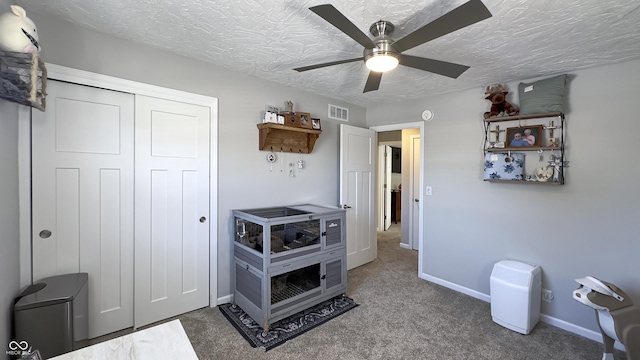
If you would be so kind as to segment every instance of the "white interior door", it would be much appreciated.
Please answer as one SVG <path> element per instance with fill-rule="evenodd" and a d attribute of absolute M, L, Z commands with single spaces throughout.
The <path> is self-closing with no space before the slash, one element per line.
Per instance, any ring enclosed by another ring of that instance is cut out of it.
<path fill-rule="evenodd" d="M 378 175 L 379 173 L 378 182 L 378 215 L 377 226 L 380 231 L 387 231 L 391 225 L 391 197 L 392 179 L 391 175 L 392 167 L 392 162 L 391 146 L 378 143 Z"/>
<path fill-rule="evenodd" d="M 342 207 L 346 209 L 347 235 L 347 268 L 351 269 L 373 261 L 377 255 L 377 239 L 375 213 L 375 161 L 376 135 L 375 131 L 341 124 L 340 129 L 340 202 Z"/>
<path fill-rule="evenodd" d="M 412 249 L 417 250 L 419 249 L 419 235 L 420 205 L 421 197 L 420 174 L 420 135 L 412 135 L 410 138 L 411 149 L 410 164 L 410 173 L 412 197 L 413 201 L 411 206 L 412 210 L 411 215 L 411 245 Z"/>
<path fill-rule="evenodd" d="M 89 296 L 89 337 L 91 338 L 133 326 L 133 154 L 134 96 L 129 94 L 50 80 L 47 85 L 47 112 L 32 111 L 32 250 L 33 278 L 35 282 L 45 277 L 69 273 L 87 272 Z"/>
<path fill-rule="evenodd" d="M 385 145 L 384 148 L 384 188 L 384 231 L 388 230 L 391 225 L 391 193 L 392 183 L 391 179 L 392 167 L 392 150 L 391 146 Z"/>
<path fill-rule="evenodd" d="M 135 208 L 135 306 L 135 328 L 143 326 L 150 323 L 209 305 L 209 223 L 209 188 L 210 108 L 201 106 L 136 95 Z"/>

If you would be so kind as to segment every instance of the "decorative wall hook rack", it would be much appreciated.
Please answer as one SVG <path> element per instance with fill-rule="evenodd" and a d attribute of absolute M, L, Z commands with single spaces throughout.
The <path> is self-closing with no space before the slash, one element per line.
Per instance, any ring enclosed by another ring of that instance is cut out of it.
<path fill-rule="evenodd" d="M 307 154 L 312 152 L 317 139 L 323 130 L 300 128 L 271 123 L 262 123 L 257 125 L 259 132 L 259 150 L 268 151 L 273 151 L 273 147 L 279 148 L 283 151 L 288 148 L 292 154 L 296 148 L 299 153 L 303 153 Z"/>

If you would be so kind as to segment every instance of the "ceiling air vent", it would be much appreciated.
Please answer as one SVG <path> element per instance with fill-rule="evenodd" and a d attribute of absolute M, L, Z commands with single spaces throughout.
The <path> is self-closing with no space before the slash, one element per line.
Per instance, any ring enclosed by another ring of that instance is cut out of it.
<path fill-rule="evenodd" d="M 346 108 L 340 107 L 335 105 L 329 104 L 328 109 L 328 117 L 331 119 L 339 120 L 343 121 L 347 121 L 349 120 L 348 109 Z"/>

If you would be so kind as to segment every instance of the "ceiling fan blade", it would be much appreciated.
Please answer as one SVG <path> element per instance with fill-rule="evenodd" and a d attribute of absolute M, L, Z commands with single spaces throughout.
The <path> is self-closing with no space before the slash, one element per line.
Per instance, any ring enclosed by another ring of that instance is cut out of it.
<path fill-rule="evenodd" d="M 402 38 L 392 44 L 397 51 L 402 52 L 422 44 L 480 21 L 491 17 L 492 15 L 481 0 L 471 0 L 466 3 Z"/>
<path fill-rule="evenodd" d="M 380 81 L 381 83 L 382 72 L 378 72 L 370 71 L 365 87 L 363 93 L 369 92 L 370 91 L 374 91 L 379 89 Z"/>
<path fill-rule="evenodd" d="M 403 54 L 400 58 L 400 64 L 406 66 L 434 73 L 456 79 L 465 71 L 470 68 L 469 66 L 436 60 Z"/>
<path fill-rule="evenodd" d="M 297 71 L 301 72 L 315 69 L 325 67 L 347 63 L 358 61 L 360 61 L 364 59 L 363 57 L 358 57 L 360 58 L 355 58 L 351 59 L 335 61 L 307 66 L 295 68 L 293 69 Z"/>
<path fill-rule="evenodd" d="M 366 48 L 371 49 L 376 47 L 375 43 L 365 34 L 332 5 L 328 4 L 324 4 L 308 8 L 312 11 L 334 26 Z"/>

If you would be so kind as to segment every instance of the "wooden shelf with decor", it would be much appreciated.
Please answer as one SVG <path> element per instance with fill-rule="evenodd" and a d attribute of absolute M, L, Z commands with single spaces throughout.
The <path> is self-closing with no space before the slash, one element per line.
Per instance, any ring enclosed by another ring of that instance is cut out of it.
<path fill-rule="evenodd" d="M 312 152 L 317 139 L 323 130 L 310 129 L 283 125 L 272 123 L 257 124 L 259 131 L 259 150 L 270 151 L 279 151 L 308 154 Z"/>

